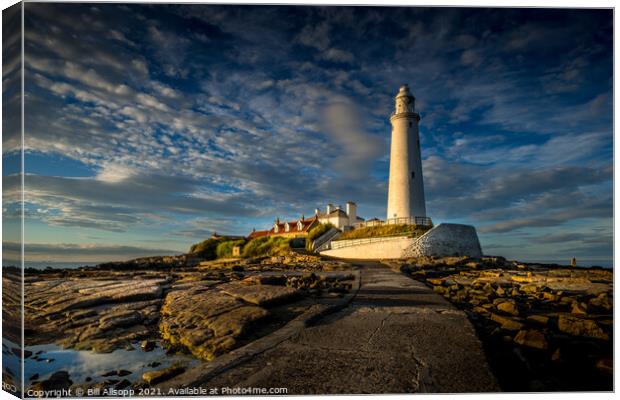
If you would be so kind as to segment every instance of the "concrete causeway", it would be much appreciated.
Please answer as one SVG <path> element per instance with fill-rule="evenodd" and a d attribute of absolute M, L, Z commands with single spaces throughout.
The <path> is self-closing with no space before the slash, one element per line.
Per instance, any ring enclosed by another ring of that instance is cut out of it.
<path fill-rule="evenodd" d="M 465 314 L 456 309 L 443 298 L 424 285 L 375 261 L 354 261 L 361 269 L 361 286 L 357 295 L 347 308 L 330 315 L 303 329 L 298 334 L 200 384 L 203 388 L 231 387 L 288 388 L 288 394 L 339 394 L 428 392 L 432 393 L 495 392 L 500 390 L 486 361 L 481 344 Z"/>

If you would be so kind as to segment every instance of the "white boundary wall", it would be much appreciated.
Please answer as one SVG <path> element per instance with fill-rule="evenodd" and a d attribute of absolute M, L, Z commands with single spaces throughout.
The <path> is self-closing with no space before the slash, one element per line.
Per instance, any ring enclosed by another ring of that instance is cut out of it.
<path fill-rule="evenodd" d="M 457 255 L 461 256 L 482 257 L 482 251 L 475 228 L 469 225 L 447 223 L 436 226 L 418 238 L 409 238 L 405 236 L 334 241 L 330 250 L 323 251 L 319 254 L 333 257 L 353 259 L 392 259 L 429 256 L 452 256 Z"/>
<path fill-rule="evenodd" d="M 370 241 L 354 240 L 347 240 L 332 242 L 332 246 L 338 243 L 336 246 L 347 246 L 323 251 L 319 254 L 333 257 L 353 259 L 376 259 L 399 258 L 403 251 L 412 245 L 416 238 L 401 237 L 374 238 Z"/>

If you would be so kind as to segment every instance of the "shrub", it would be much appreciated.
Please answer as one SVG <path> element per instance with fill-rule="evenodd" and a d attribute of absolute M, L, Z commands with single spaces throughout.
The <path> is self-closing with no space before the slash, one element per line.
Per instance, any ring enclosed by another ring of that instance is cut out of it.
<path fill-rule="evenodd" d="M 251 257 L 270 256 L 281 254 L 290 250 L 290 239 L 278 236 L 266 236 L 253 239 L 244 246 L 242 254 L 245 258 Z"/>
<path fill-rule="evenodd" d="M 221 241 L 217 246 L 216 250 L 216 254 L 217 258 L 228 258 L 232 257 L 232 251 L 233 247 L 238 246 L 242 246 L 245 244 L 245 240 L 241 239 L 239 240 L 231 240 Z"/>
<path fill-rule="evenodd" d="M 329 230 L 334 227 L 330 222 L 326 224 L 320 224 L 310 230 L 306 239 L 306 250 L 311 251 L 314 243 L 314 240 L 320 237 Z"/>
<path fill-rule="evenodd" d="M 190 247 L 190 253 L 206 260 L 214 260 L 217 256 L 216 250 L 222 239 L 211 238 L 195 244 Z"/>

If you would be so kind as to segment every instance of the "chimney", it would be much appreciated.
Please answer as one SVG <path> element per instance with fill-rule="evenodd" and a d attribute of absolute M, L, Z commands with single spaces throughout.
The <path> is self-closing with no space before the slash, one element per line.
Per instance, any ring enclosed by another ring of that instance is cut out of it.
<path fill-rule="evenodd" d="M 329 214 L 334 210 L 333 205 L 334 204 L 328 203 L 326 209 L 326 213 Z"/>
<path fill-rule="evenodd" d="M 349 225 L 352 226 L 357 222 L 357 207 L 355 203 L 349 200 L 346 204 L 346 212 L 348 216 L 349 220 Z"/>

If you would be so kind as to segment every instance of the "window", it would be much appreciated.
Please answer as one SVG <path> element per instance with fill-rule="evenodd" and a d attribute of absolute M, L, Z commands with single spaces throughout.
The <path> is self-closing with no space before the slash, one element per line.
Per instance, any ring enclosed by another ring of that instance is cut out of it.
<path fill-rule="evenodd" d="M 412 122 L 409 122 L 409 127 L 412 127 Z"/>
<path fill-rule="evenodd" d="M 415 171 L 412 171 L 411 174 L 411 179 L 413 180 L 415 176 Z"/>

